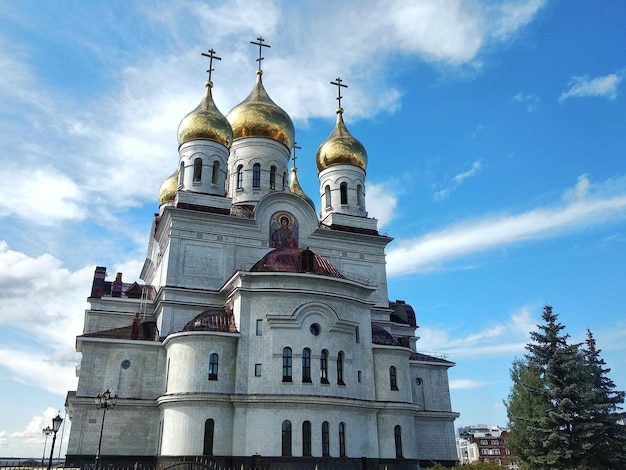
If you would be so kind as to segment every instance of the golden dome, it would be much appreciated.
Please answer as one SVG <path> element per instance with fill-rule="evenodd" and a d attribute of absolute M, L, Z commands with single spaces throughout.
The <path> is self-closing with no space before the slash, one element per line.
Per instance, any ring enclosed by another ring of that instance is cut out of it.
<path fill-rule="evenodd" d="M 246 99 L 236 106 L 226 116 L 232 127 L 234 140 L 249 137 L 263 137 L 272 139 L 283 144 L 290 150 L 294 139 L 294 125 L 288 114 L 271 100 L 264 88 L 261 79 L 262 71 L 258 69 L 256 83 L 253 89 Z"/>
<path fill-rule="evenodd" d="M 314 203 L 306 194 L 301 187 L 298 180 L 297 175 L 297 169 L 292 166 L 289 186 L 290 192 L 303 198 L 309 205 L 315 209 Z"/>
<path fill-rule="evenodd" d="M 159 189 L 159 205 L 175 201 L 178 185 L 178 179 L 179 173 L 177 169 L 174 173 L 164 180 Z"/>
<path fill-rule="evenodd" d="M 367 154 L 363 145 L 349 133 L 342 119 L 343 110 L 341 107 L 337 109 L 337 119 L 335 127 L 328 138 L 319 147 L 316 154 L 316 165 L 319 172 L 333 165 L 345 164 L 359 167 L 365 170 L 367 165 Z"/>
<path fill-rule="evenodd" d="M 232 142 L 233 133 L 230 125 L 225 116 L 221 114 L 214 103 L 211 92 L 212 83 L 207 81 L 205 95 L 200 104 L 191 112 L 184 117 L 180 123 L 178 129 L 178 142 L 179 146 L 188 141 L 201 139 L 214 141 L 223 145 L 229 148 Z"/>

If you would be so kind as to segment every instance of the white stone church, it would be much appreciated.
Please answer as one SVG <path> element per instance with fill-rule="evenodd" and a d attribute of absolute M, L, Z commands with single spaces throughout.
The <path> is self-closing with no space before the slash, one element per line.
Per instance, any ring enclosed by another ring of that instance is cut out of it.
<path fill-rule="evenodd" d="M 270 99 L 262 83 L 261 59 L 251 94 L 225 116 L 214 105 L 210 72 L 203 99 L 178 125 L 178 168 L 159 188 L 159 211 L 154 216 L 141 283 L 122 280 L 122 274 L 107 282 L 106 268 L 96 267 L 83 334 L 77 337 L 77 350 L 82 354 L 77 391 L 68 392 L 67 407 L 72 424 L 66 465 L 90 466 L 100 449 L 100 469 L 110 465 L 166 466 L 183 461 L 203 462 L 214 468 L 346 468 L 363 469 L 424 467 L 433 460 L 452 465 L 456 459 L 454 421 L 459 414 L 452 412 L 447 371 L 454 364 L 442 358 L 416 352 L 416 314 L 407 303 L 388 300 L 384 249 L 392 239 L 377 232 L 377 220 L 369 217 L 365 205 L 367 153 L 363 146 L 345 127 L 341 105 L 341 80 L 337 80 L 339 95 L 336 124 L 315 155 L 319 179 L 320 215 L 299 184 L 295 164 L 294 124 L 288 114 Z M 94 399 L 108 389 L 118 397 L 113 409 L 97 409 Z"/>

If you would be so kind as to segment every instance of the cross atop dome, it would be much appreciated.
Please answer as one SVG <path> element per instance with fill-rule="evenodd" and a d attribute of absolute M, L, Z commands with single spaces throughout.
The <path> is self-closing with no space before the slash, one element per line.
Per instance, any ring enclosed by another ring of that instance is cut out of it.
<path fill-rule="evenodd" d="M 337 87 L 337 96 L 338 106 L 341 110 L 341 99 L 342 97 L 341 92 L 341 88 L 347 88 L 348 86 L 342 83 L 342 79 L 339 77 L 337 77 L 335 82 L 331 81 L 330 84 L 338 86 Z"/>
<path fill-rule="evenodd" d="M 260 35 L 257 39 L 258 42 L 251 41 L 250 43 L 254 45 L 258 45 L 259 47 L 259 57 L 255 60 L 259 63 L 258 67 L 258 71 L 262 71 L 262 60 L 265 60 L 262 56 L 262 48 L 265 47 L 270 48 L 271 46 L 267 44 L 264 44 L 265 39 L 261 36 Z"/>
<path fill-rule="evenodd" d="M 202 56 L 210 58 L 209 59 L 209 69 L 207 70 L 208 76 L 208 81 L 211 82 L 211 78 L 212 72 L 214 69 L 212 67 L 213 60 L 221 60 L 221 58 L 215 55 L 215 52 L 212 48 L 208 50 L 208 54 L 206 53 L 201 53 Z"/>
<path fill-rule="evenodd" d="M 293 162 L 293 168 L 296 168 L 296 161 L 297 157 L 296 152 L 297 149 L 302 149 L 302 147 L 297 145 L 297 142 L 294 142 L 293 147 L 292 145 L 293 151 L 293 155 L 291 159 Z"/>

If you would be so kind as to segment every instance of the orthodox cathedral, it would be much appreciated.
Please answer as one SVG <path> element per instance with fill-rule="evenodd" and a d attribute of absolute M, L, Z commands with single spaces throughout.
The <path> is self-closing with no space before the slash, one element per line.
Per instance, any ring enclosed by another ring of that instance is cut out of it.
<path fill-rule="evenodd" d="M 66 407 L 72 423 L 66 465 L 77 467 L 123 465 L 166 467 L 188 461 L 214 468 L 293 468 L 416 469 L 436 460 L 450 466 L 456 459 L 454 421 L 459 414 L 452 412 L 447 371 L 454 364 L 442 358 L 417 352 L 416 317 L 411 305 L 388 299 L 384 248 L 392 239 L 378 232 L 376 219 L 369 217 L 365 207 L 367 152 L 345 126 L 341 104 L 341 79 L 336 80 L 339 104 L 335 125 L 314 156 L 319 178 L 320 214 L 297 180 L 293 121 L 269 96 L 262 83 L 262 41 L 259 37 L 259 64 L 251 94 L 224 116 L 213 103 L 211 73 L 215 52 L 209 50 L 209 77 L 201 103 L 181 120 L 178 130 L 178 166 L 159 188 L 159 211 L 154 216 L 140 282 L 125 282 L 120 273 L 108 281 L 105 267 L 96 267 L 83 333 L 76 340 L 77 351 L 82 353 L 77 390 L 68 392 Z"/>

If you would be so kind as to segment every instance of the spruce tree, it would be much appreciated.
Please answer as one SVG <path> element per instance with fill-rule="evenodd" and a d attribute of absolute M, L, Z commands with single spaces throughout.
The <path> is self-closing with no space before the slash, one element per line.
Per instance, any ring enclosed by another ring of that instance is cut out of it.
<path fill-rule="evenodd" d="M 507 438 L 507 444 L 512 451 L 516 455 L 524 462 L 529 461 L 534 448 L 538 443 L 533 442 L 535 437 L 530 430 L 530 424 L 543 416 L 547 410 L 547 405 L 537 392 L 543 387 L 538 365 L 525 359 L 515 359 L 510 370 L 511 378 L 514 385 L 505 404 L 509 421 L 509 434 Z"/>
<path fill-rule="evenodd" d="M 543 416 L 533 420 L 530 425 L 530 431 L 533 435 L 533 451 L 527 460 L 538 469 L 574 469 L 581 463 L 584 456 L 586 430 L 581 418 L 581 411 L 584 407 L 584 374 L 580 367 L 583 359 L 578 344 L 568 344 L 569 335 L 563 333 L 564 326 L 557 321 L 558 317 L 552 310 L 552 306 L 545 306 L 542 317 L 545 323 L 538 326 L 540 331 L 531 333 L 532 343 L 526 346 L 529 353 L 527 357 L 530 362 L 534 362 L 539 369 L 544 385 L 536 391 L 546 407 L 546 411 Z"/>
<path fill-rule="evenodd" d="M 624 392 L 615 390 L 615 384 L 606 376 L 609 371 L 596 346 L 595 340 L 589 331 L 585 345 L 568 343 L 569 336 L 563 332 L 564 328 L 550 306 L 545 306 L 542 317 L 544 323 L 538 326 L 538 331 L 531 333 L 532 342 L 526 346 L 528 353 L 523 360 L 515 360 L 510 371 L 513 384 L 506 404 L 511 428 L 509 443 L 523 462 L 525 467 L 540 470 L 600 469 L 611 470 L 626 468 L 626 427 L 622 424 L 626 415 L 620 406 L 624 401 Z"/>
<path fill-rule="evenodd" d="M 611 369 L 605 367 L 606 363 L 600 356 L 601 350 L 596 348 L 596 342 L 590 330 L 587 330 L 587 336 L 584 349 L 584 364 L 587 375 L 588 397 L 590 401 L 585 412 L 585 418 L 592 424 L 594 431 L 589 440 L 590 445 L 584 460 L 585 466 L 594 469 L 616 469 L 626 468 L 626 427 L 623 422 L 626 417 L 620 405 L 624 403 L 625 391 L 615 391 L 615 384 L 607 375 Z"/>

